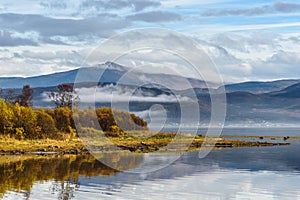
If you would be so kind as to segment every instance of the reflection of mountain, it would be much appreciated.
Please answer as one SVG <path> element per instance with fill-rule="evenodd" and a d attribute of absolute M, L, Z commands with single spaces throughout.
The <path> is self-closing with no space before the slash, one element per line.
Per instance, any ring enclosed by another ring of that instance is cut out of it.
<path fill-rule="evenodd" d="M 2 94 L 2 98 L 6 95 L 9 87 L 15 87 L 15 94 L 20 94 L 23 84 L 30 84 L 34 88 L 34 106 L 41 107 L 48 106 L 52 106 L 46 94 L 52 91 L 56 91 L 56 85 L 62 83 L 72 83 L 76 80 L 76 88 L 80 95 L 82 105 L 91 105 L 95 99 L 96 106 L 114 106 L 118 103 L 130 102 L 129 107 L 130 111 L 138 114 L 150 121 L 147 111 L 155 104 L 161 104 L 167 112 L 168 118 L 166 123 L 179 123 L 182 116 L 182 108 L 183 104 L 190 105 L 185 107 L 188 113 L 192 113 L 196 110 L 191 106 L 191 101 L 198 101 L 200 110 L 201 122 L 205 124 L 209 122 L 211 114 L 211 99 L 207 88 L 204 81 L 167 74 L 144 73 L 137 71 L 132 71 L 128 68 L 111 62 L 108 62 L 97 67 L 76 69 L 76 70 L 48 75 L 28 78 L 0 78 L 0 87 L 4 88 Z M 225 85 L 226 90 L 227 104 L 226 123 L 229 125 L 238 123 L 247 126 L 258 124 L 264 126 L 268 126 L 276 123 L 287 124 L 297 124 L 300 118 L 300 89 L 300 80 L 277 80 L 279 81 L 261 82 L 248 82 Z M 162 116 L 157 112 L 153 112 L 151 117 Z M 220 92 L 220 90 L 211 88 L 210 91 L 216 92 Z M 190 117 L 191 121 L 195 117 L 191 115 Z M 80 76 L 76 77 L 79 71 Z"/>
<path fill-rule="evenodd" d="M 173 163 L 165 168 L 144 175 L 129 173 L 121 173 L 108 179 L 98 177 L 94 177 L 90 179 L 87 179 L 83 177 L 80 180 L 81 185 L 98 185 L 103 187 L 103 185 L 109 186 L 114 185 L 119 188 L 121 185 L 134 184 L 132 185 L 138 184 L 144 180 L 163 180 L 161 179 L 170 180 L 179 179 L 182 177 L 191 177 L 196 174 L 207 173 L 214 171 L 218 172 L 226 170 L 243 170 L 256 172 L 259 171 L 281 171 L 299 173 L 300 171 L 300 158 L 298 154 L 300 147 L 298 143 L 284 147 L 271 147 L 249 148 L 239 148 L 213 151 L 206 157 L 202 159 L 198 159 L 199 152 L 189 152 Z"/>

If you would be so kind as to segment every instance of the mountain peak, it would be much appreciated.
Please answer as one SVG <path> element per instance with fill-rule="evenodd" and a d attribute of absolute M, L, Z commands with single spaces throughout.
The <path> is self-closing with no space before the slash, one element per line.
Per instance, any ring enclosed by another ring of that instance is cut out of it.
<path fill-rule="evenodd" d="M 128 69 L 124 66 L 120 65 L 110 61 L 106 61 L 104 65 L 106 65 L 108 68 L 109 69 L 121 71 L 127 71 Z"/>

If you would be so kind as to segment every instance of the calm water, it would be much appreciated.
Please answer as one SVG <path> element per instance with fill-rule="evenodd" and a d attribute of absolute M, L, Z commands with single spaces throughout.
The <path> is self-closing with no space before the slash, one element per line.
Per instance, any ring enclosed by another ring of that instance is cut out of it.
<path fill-rule="evenodd" d="M 222 129 L 221 135 L 233 135 L 240 136 L 238 135 L 257 136 L 300 136 L 300 127 L 280 127 L 270 128 L 272 127 L 260 128 L 253 127 L 251 128 L 232 128 L 226 127 Z M 191 133 L 195 132 L 196 129 L 182 128 L 181 130 L 182 132 Z M 206 134 L 207 132 L 207 128 L 199 128 L 196 133 L 202 134 Z M 172 132 L 177 132 L 178 130 L 179 129 L 171 128 L 164 128 L 163 131 Z"/>
<path fill-rule="evenodd" d="M 230 149 L 212 151 L 206 158 L 199 159 L 198 152 L 192 152 L 182 155 L 179 159 L 162 169 L 149 173 L 133 173 L 145 165 L 162 164 L 173 155 L 139 155 L 131 157 L 127 155 L 111 156 L 106 159 L 113 159 L 116 165 L 126 166 L 127 172 L 120 172 L 105 166 L 90 156 L 72 156 L 23 159 L 7 158 L 10 162 L 0 165 L 0 193 L 3 199 L 300 199 L 300 141 L 289 141 L 293 144 L 289 146 Z M 285 135 L 296 134 L 296 130 L 280 130 Z"/>

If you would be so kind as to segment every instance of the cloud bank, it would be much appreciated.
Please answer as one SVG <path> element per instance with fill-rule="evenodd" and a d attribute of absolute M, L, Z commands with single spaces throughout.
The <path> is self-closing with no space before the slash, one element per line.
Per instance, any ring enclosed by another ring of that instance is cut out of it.
<path fill-rule="evenodd" d="M 195 36 L 199 42 L 218 66 L 225 81 L 233 81 L 293 78 L 298 77 L 300 35 L 299 30 L 300 4 L 296 1 L 270 1 L 262 2 L 215 0 L 204 1 L 192 0 L 185 1 L 175 0 L 78 0 L 71 1 L 67 0 L 39 0 L 35 1 L 23 0 L 16 1 L 2 0 L 0 7 L 0 64 L 1 76 L 31 76 L 52 73 L 80 67 L 81 63 L 88 54 L 104 40 L 118 33 L 130 30 L 148 27 L 165 28 Z M 142 62 L 145 57 L 135 58 L 135 62 Z M 163 62 L 159 59 L 162 65 L 172 65 L 170 62 Z M 157 53 L 156 57 L 163 57 Z M 173 65 L 179 65 L 175 61 Z"/>

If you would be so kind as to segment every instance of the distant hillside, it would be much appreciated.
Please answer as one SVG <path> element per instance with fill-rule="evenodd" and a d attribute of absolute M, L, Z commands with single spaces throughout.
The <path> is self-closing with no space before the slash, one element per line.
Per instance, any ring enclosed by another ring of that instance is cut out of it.
<path fill-rule="evenodd" d="M 225 88 L 227 92 L 236 92 L 240 91 L 249 92 L 256 94 L 266 93 L 269 92 L 278 91 L 283 89 L 294 84 L 299 83 L 300 83 L 300 80 L 298 79 L 294 80 L 290 79 L 292 80 L 280 80 L 267 82 L 263 82 L 255 81 L 238 83 L 225 85 Z"/>
<path fill-rule="evenodd" d="M 300 98 L 300 83 L 299 83 L 292 85 L 280 91 L 270 93 L 271 96 L 285 98 Z"/>
<path fill-rule="evenodd" d="M 243 103 L 250 102 L 256 102 L 262 99 L 261 95 L 255 94 L 253 94 L 249 92 L 240 91 L 242 92 L 234 92 L 226 93 L 227 101 L 227 103 L 238 103 L 245 102 Z"/>

